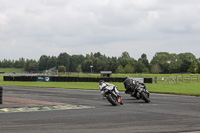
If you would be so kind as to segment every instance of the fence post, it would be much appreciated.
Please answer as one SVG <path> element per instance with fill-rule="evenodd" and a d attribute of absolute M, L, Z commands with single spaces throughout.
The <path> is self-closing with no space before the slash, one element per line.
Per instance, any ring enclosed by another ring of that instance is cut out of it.
<path fill-rule="evenodd" d="M 157 83 L 157 76 L 155 76 L 155 83 Z"/>
<path fill-rule="evenodd" d="M 178 76 L 176 76 L 176 83 L 178 83 Z"/>
<path fill-rule="evenodd" d="M 190 76 L 190 82 L 192 82 L 192 76 Z"/>
<path fill-rule="evenodd" d="M 197 76 L 197 82 L 199 82 L 199 76 Z"/>
<path fill-rule="evenodd" d="M 2 101 L 3 91 L 3 87 L 0 86 L 0 104 L 4 103 Z"/>

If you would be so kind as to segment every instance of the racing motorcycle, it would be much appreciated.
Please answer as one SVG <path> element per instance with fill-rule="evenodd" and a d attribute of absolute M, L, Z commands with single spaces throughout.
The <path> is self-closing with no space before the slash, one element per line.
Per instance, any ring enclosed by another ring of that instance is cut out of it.
<path fill-rule="evenodd" d="M 149 96 L 150 98 L 150 93 L 148 92 L 147 87 L 145 84 L 135 80 L 136 79 L 130 79 L 132 80 L 132 84 L 129 88 L 129 91 L 128 92 L 124 92 L 130 94 L 132 98 L 133 97 L 134 97 L 139 100 L 140 99 L 144 100 L 147 104 L 148 103 L 150 102 Z"/>
<path fill-rule="evenodd" d="M 141 99 L 145 101 L 147 103 L 151 102 L 150 101 L 149 97 L 150 95 L 150 94 L 147 89 L 147 86 L 143 83 L 138 83 L 138 85 L 135 89 L 135 93 L 134 91 L 131 92 L 131 96 L 135 97 L 137 99 Z"/>
<path fill-rule="evenodd" d="M 104 97 L 104 99 L 106 98 L 113 106 L 122 105 L 123 105 L 123 103 L 119 92 L 117 86 L 116 86 L 112 84 L 107 83 L 101 80 L 99 83 L 99 88 L 103 97 Z"/>

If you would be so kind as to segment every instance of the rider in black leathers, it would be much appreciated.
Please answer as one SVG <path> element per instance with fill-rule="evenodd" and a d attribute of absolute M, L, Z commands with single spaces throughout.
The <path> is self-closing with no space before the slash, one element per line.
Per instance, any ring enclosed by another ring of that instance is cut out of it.
<path fill-rule="evenodd" d="M 147 86 L 142 82 L 137 81 L 133 78 L 129 78 L 128 75 L 125 79 L 124 84 L 125 89 L 126 89 L 125 93 L 128 94 L 130 94 L 132 98 L 133 97 L 134 97 L 139 100 L 140 99 L 146 100 L 144 101 L 148 103 L 150 102 L 149 97 L 149 93 L 147 89 Z"/>
<path fill-rule="evenodd" d="M 126 78 L 125 76 L 124 86 L 126 90 L 125 91 L 126 94 L 130 94 L 131 92 L 132 91 L 137 92 L 135 91 L 136 89 L 139 85 L 139 84 L 134 78 L 130 78 L 127 76 Z"/>

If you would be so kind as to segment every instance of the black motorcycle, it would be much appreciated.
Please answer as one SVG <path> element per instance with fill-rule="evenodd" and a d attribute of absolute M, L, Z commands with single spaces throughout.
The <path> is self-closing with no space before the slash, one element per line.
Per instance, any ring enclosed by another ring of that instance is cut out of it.
<path fill-rule="evenodd" d="M 144 100 L 147 104 L 148 103 L 150 102 L 149 96 L 150 98 L 150 93 L 148 92 L 147 87 L 144 83 L 139 83 L 141 82 L 136 81 L 133 79 L 132 78 L 133 82 L 132 80 L 133 83 L 129 84 L 128 90 L 125 91 L 126 94 L 130 94 L 132 98 L 133 97 L 134 97 L 139 100 L 140 99 Z"/>

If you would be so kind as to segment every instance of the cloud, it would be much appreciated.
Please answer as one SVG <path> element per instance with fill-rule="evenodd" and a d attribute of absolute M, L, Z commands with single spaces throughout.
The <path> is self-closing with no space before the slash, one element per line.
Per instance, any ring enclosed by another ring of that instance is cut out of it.
<path fill-rule="evenodd" d="M 189 52 L 193 53 L 198 57 L 200 57 L 198 50 L 200 46 L 197 45 L 200 41 L 199 37 L 200 33 L 200 19 L 199 14 L 200 10 L 199 1 L 195 0 L 172 0 L 148 0 L 103 0 L 99 1 L 85 0 L 17 0 L 0 0 L 0 44 L 1 54 L 0 59 L 17 59 L 21 57 L 37 59 L 42 55 L 58 55 L 62 52 L 66 52 L 72 55 L 75 54 L 82 54 L 84 55 L 91 52 L 100 52 L 109 56 L 121 56 L 121 52 L 128 51 L 131 56 L 137 59 L 144 53 L 151 59 L 156 52 L 164 51 L 174 53 Z"/>

